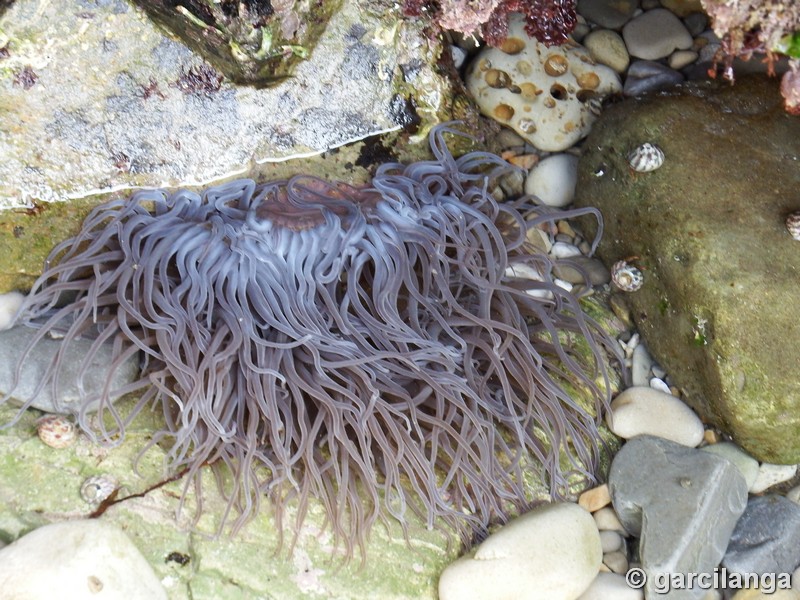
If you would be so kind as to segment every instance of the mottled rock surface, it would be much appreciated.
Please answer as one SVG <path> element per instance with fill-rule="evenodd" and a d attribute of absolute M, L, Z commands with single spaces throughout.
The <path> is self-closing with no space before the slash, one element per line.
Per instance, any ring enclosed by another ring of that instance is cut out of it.
<path fill-rule="evenodd" d="M 0 18 L 0 29 L 8 40 L 0 66 L 0 208 L 86 196 L 96 192 L 147 186 L 195 185 L 240 173 L 257 164 L 319 153 L 369 135 L 397 129 L 420 117 L 427 124 L 452 101 L 451 85 L 434 66 L 442 48 L 423 33 L 421 24 L 401 19 L 398 11 L 379 10 L 374 2 L 347 2 L 331 17 L 310 58 L 297 65 L 291 78 L 272 88 L 233 85 L 195 53 L 151 22 L 143 11 L 122 0 L 104 2 L 16 0 Z M 416 113 L 408 107 L 412 97 Z"/>
<path fill-rule="evenodd" d="M 747 487 L 744 479 L 735 466 L 726 459 L 653 436 L 640 436 L 626 443 L 614 459 L 609 475 L 609 486 L 614 507 L 625 529 L 639 538 L 639 551 L 642 567 L 648 574 L 646 591 L 647 597 L 655 597 L 659 579 L 665 574 L 684 573 L 711 573 L 721 560 L 737 520 L 745 509 L 747 501 Z M 673 589 L 668 597 L 674 600 L 702 599 L 705 589 Z"/>
<path fill-rule="evenodd" d="M 796 335 L 800 245 L 788 235 L 783 222 L 787 213 L 799 208 L 800 170 L 800 118 L 785 115 L 776 79 L 740 77 L 734 85 L 715 83 L 688 85 L 665 94 L 628 100 L 608 108 L 593 129 L 580 162 L 576 204 L 598 206 L 604 215 L 605 233 L 598 254 L 609 264 L 635 255 L 646 276 L 643 287 L 625 298 L 652 355 L 664 367 L 700 416 L 733 436 L 735 442 L 756 459 L 776 463 L 800 463 L 800 380 L 797 376 L 800 336 Z M 663 167 L 650 173 L 634 174 L 627 165 L 626 154 L 644 141 L 658 144 L 667 155 Z"/>

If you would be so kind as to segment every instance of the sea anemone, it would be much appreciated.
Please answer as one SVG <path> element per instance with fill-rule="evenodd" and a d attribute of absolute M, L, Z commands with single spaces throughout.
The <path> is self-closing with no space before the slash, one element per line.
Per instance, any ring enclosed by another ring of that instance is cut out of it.
<path fill-rule="evenodd" d="M 375 520 L 397 519 L 405 526 L 412 512 L 430 526 L 468 537 L 530 504 L 523 475 L 544 473 L 555 498 L 565 493 L 572 473 L 593 478 L 599 454 L 598 424 L 609 397 L 610 359 L 617 345 L 582 311 L 578 298 L 554 283 L 550 259 L 532 250 L 526 236 L 531 229 L 565 215 L 524 198 L 513 204 L 497 204 L 489 190 L 510 165 L 491 153 L 475 152 L 454 159 L 443 138 L 453 128 L 439 125 L 430 136 L 435 161 L 381 165 L 368 189 L 303 176 L 259 185 L 249 180 L 232 181 L 204 192 L 149 190 L 99 206 L 87 218 L 77 236 L 56 246 L 19 313 L 18 322 L 40 328 L 21 356 L 23 362 L 47 334 L 57 333 L 65 341 L 35 393 L 50 385 L 56 398 L 70 339 L 89 336 L 95 341 L 83 364 L 88 365 L 102 344 L 113 344 L 114 358 L 104 390 L 81 385 L 87 368 L 77 375 L 83 396 L 77 423 L 95 440 L 116 444 L 132 420 L 148 406 L 163 412 L 165 426 L 149 442 L 166 448 L 169 473 L 185 473 L 184 499 L 194 486 L 200 502 L 202 475 L 212 472 L 229 505 L 219 524 L 237 528 L 256 513 L 263 497 L 269 498 L 280 528 L 289 503 L 297 507 L 296 527 L 304 521 L 311 497 L 321 501 L 336 539 L 344 542 L 348 555 L 361 549 Z M 142 355 L 141 378 L 121 389 L 111 389 L 114 371 L 134 354 Z M 111 400 L 137 390 L 141 396 L 125 415 Z M 515 263 L 538 271 L 540 282 L 513 277 Z M 567 390 L 576 389 L 596 404 L 593 416 Z M 600 214 L 591 208 L 573 214 Z"/>

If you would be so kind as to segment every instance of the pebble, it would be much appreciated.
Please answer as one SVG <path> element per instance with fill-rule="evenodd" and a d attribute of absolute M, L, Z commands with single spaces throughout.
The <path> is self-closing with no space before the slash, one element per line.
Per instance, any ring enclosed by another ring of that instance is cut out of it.
<path fill-rule="evenodd" d="M 793 488 L 787 492 L 786 497 L 790 500 L 800 505 L 800 485 Z"/>
<path fill-rule="evenodd" d="M 613 573 L 622 574 L 626 573 L 628 571 L 629 565 L 626 554 L 620 551 L 613 551 L 603 555 L 603 562 Z"/>
<path fill-rule="evenodd" d="M 74 520 L 46 525 L 35 530 L 0 550 L 0 581 L 2 585 L 1 596 L 28 600 L 51 598 L 122 600 L 166 600 L 167 595 L 152 568 L 126 534 L 117 527 L 98 520 Z"/>
<path fill-rule="evenodd" d="M 759 468 L 759 472 L 755 481 L 750 488 L 750 492 L 755 494 L 760 493 L 779 483 L 789 480 L 797 473 L 797 465 L 779 465 L 768 463 L 762 463 Z"/>
<path fill-rule="evenodd" d="M 631 56 L 647 60 L 655 60 L 669 56 L 673 51 L 688 49 L 692 46 L 693 38 L 680 19 L 667 9 L 657 8 L 642 14 L 628 22 L 623 28 L 622 33 L 624 41 Z"/>
<path fill-rule="evenodd" d="M 790 573 L 800 565 L 800 506 L 780 495 L 772 494 L 751 498 L 733 533 L 722 563 L 728 570 L 739 573 Z"/>
<path fill-rule="evenodd" d="M 515 13 L 509 19 L 509 34 L 502 48 L 484 47 L 468 67 L 466 77 L 466 85 L 483 114 L 513 129 L 537 149 L 550 152 L 558 152 L 566 149 L 585 136 L 596 119 L 600 100 L 607 95 L 622 91 L 619 77 L 612 69 L 595 63 L 586 49 L 576 43 L 548 47 L 527 36 L 524 30 L 525 20 Z"/>
<path fill-rule="evenodd" d="M 744 478 L 749 490 L 752 491 L 752 486 L 756 481 L 759 471 L 759 465 L 758 461 L 745 452 L 735 444 L 731 442 L 723 442 L 706 446 L 701 449 L 704 451 L 709 452 L 725 458 L 733 463 L 737 467 Z"/>
<path fill-rule="evenodd" d="M 599 534 L 590 514 L 574 503 L 556 503 L 537 508 L 513 520 L 490 536 L 471 553 L 456 560 L 445 569 L 439 580 L 439 600 L 470 600 L 476 598 L 486 600 L 572 600 L 585 591 L 596 576 L 603 559 Z"/>
<path fill-rule="evenodd" d="M 702 12 L 695 12 L 690 14 L 683 19 L 684 24 L 689 32 L 693 36 L 698 36 L 708 28 L 709 20 L 706 14 Z"/>
<path fill-rule="evenodd" d="M 748 589 L 738 591 L 730 600 L 800 600 L 800 592 L 792 589 L 777 589 L 771 593 L 763 592 L 757 589 Z"/>
<path fill-rule="evenodd" d="M 621 522 L 613 508 L 609 506 L 610 507 L 605 507 L 593 513 L 594 520 L 599 531 L 616 531 L 623 535 L 629 535 Z"/>
<path fill-rule="evenodd" d="M 554 207 L 563 207 L 571 204 L 574 198 L 577 178 L 578 157 L 572 154 L 561 153 L 552 155 L 538 162 L 530 171 L 525 182 L 525 193 L 537 196 L 544 204 Z"/>
<path fill-rule="evenodd" d="M 31 397 L 57 353 L 62 348 L 63 342 L 46 337 L 39 342 L 34 351 L 24 360 L 19 384 L 12 390 L 14 375 L 20 352 L 38 332 L 30 328 L 19 326 L 0 333 L 0 397 L 10 393 L 10 399 L 20 404 Z M 60 383 L 58 398 L 54 399 L 51 385 L 46 384 L 30 406 L 49 413 L 78 413 L 82 401 L 76 377 L 83 367 L 84 358 L 88 353 L 93 341 L 86 339 L 76 339 L 71 342 L 68 351 L 64 353 L 60 373 Z M 103 345 L 94 357 L 83 380 L 85 389 L 90 393 L 102 390 L 111 360 L 112 344 Z M 139 359 L 135 354 L 116 370 L 111 389 L 117 389 L 136 380 L 139 372 Z"/>
<path fill-rule="evenodd" d="M 643 600 L 644 596 L 642 590 L 638 589 L 634 589 L 629 586 L 624 576 L 614 573 L 599 573 L 595 579 L 589 587 L 577 600 Z"/>
<path fill-rule="evenodd" d="M 695 62 L 698 58 L 698 53 L 691 50 L 679 50 L 670 55 L 668 62 L 669 67 L 676 70 L 679 70 Z"/>
<path fill-rule="evenodd" d="M 642 60 L 633 62 L 628 70 L 623 91 L 624 96 L 635 96 L 662 89 L 672 87 L 684 81 L 682 74 L 666 66 L 656 62 Z"/>
<path fill-rule="evenodd" d="M 623 539 L 619 532 L 610 530 L 605 530 L 600 532 L 601 546 L 604 555 L 613 552 L 620 551 L 623 547 Z"/>
<path fill-rule="evenodd" d="M 652 377 L 648 382 L 649 387 L 658 391 L 672 395 L 672 391 L 667 383 L 660 378 L 656 377 Z"/>
<path fill-rule="evenodd" d="M 607 484 L 603 484 L 594 488 L 585 491 L 578 497 L 578 504 L 589 512 L 593 513 L 604 507 L 608 506 L 611 502 L 610 492 Z"/>
<path fill-rule="evenodd" d="M 610 273 L 603 263 L 599 259 L 586 256 L 577 256 L 566 262 L 560 262 L 554 265 L 554 274 L 561 279 L 565 280 L 573 284 L 583 284 L 585 281 L 584 276 L 588 277 L 589 282 L 594 286 L 598 286 L 606 284 L 610 281 Z M 578 246 L 582 253 L 585 249 Z"/>
<path fill-rule="evenodd" d="M 608 481 L 614 507 L 622 523 L 629 532 L 639 538 L 638 555 L 644 570 L 650 573 L 711 573 L 723 557 L 735 526 L 747 503 L 747 488 L 743 477 L 731 462 L 718 456 L 653 436 L 641 436 L 627 442 L 612 460 Z M 646 584 L 646 597 L 657 598 L 652 577 Z M 671 597 L 690 598 L 689 594 Z"/>
<path fill-rule="evenodd" d="M 456 45 L 450 45 L 450 50 L 453 61 L 454 66 L 458 71 L 463 66 L 469 56 L 468 52 L 464 49 Z"/>
<path fill-rule="evenodd" d="M 644 344 L 640 343 L 634 349 L 632 355 L 631 380 L 633 386 L 650 386 L 650 374 L 653 361 Z"/>
<path fill-rule="evenodd" d="M 660 0 L 661 7 L 662 6 L 679 17 L 685 17 L 693 13 L 702 12 L 703 8 L 701 0 Z"/>
<path fill-rule="evenodd" d="M 693 411 L 677 397 L 648 387 L 629 387 L 612 401 L 606 420 L 609 427 L 615 434 L 627 440 L 639 435 L 648 434 L 676 442 L 685 446 L 694 447 L 702 442 L 704 429 L 701 421 Z"/>
<path fill-rule="evenodd" d="M 561 242 L 556 242 L 551 246 L 550 255 L 555 258 L 562 259 L 577 257 L 582 255 L 581 250 L 572 244 Z"/>
<path fill-rule="evenodd" d="M 617 32 L 606 29 L 599 29 L 592 32 L 584 38 L 583 43 L 592 56 L 598 63 L 603 64 L 611 68 L 618 73 L 624 73 L 630 62 L 630 57 L 624 42 L 621 36 Z"/>
<path fill-rule="evenodd" d="M 13 291 L 4 294 L 0 294 L 0 331 L 6 330 L 12 327 L 13 323 L 13 319 L 23 302 L 25 296 L 19 292 Z"/>
<path fill-rule="evenodd" d="M 577 7 L 577 11 L 588 21 L 609 29 L 620 29 L 633 16 L 638 7 L 638 0 L 578 0 Z"/>

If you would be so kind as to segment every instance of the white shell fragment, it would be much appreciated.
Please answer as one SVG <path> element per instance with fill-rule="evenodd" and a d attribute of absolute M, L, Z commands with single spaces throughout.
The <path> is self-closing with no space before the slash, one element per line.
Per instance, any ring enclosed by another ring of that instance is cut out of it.
<path fill-rule="evenodd" d="M 37 420 L 37 432 L 38 436 L 43 443 L 50 447 L 59 449 L 68 447 L 74 442 L 76 434 L 74 425 L 68 417 L 61 415 L 48 415 Z"/>
<path fill-rule="evenodd" d="M 800 211 L 792 213 L 788 215 L 785 221 L 786 227 L 788 231 L 794 240 L 800 241 Z"/>
<path fill-rule="evenodd" d="M 119 487 L 118 483 L 114 478 L 107 475 L 95 475 L 86 479 L 81 486 L 80 494 L 83 500 L 90 504 L 99 504 L 105 500 Z"/>
<path fill-rule="evenodd" d="M 642 271 L 623 260 L 617 262 L 612 266 L 611 273 L 611 279 L 613 284 L 622 291 L 631 292 L 635 291 L 641 288 L 644 279 Z"/>
<path fill-rule="evenodd" d="M 628 155 L 628 161 L 631 168 L 637 172 L 644 173 L 653 171 L 659 168 L 664 162 L 664 152 L 656 145 L 648 142 L 642 144 L 631 151 Z"/>

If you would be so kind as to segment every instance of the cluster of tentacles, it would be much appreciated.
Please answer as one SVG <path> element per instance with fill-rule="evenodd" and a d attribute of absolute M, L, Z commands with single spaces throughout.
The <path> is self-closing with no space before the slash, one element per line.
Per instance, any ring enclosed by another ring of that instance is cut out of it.
<path fill-rule="evenodd" d="M 85 389 L 79 424 L 96 439 L 113 444 L 140 412 L 149 407 L 164 413 L 164 427 L 150 442 L 166 449 L 170 472 L 187 471 L 185 494 L 212 472 L 230 504 L 220 523 L 238 527 L 256 513 L 263 498 L 268 497 L 280 525 L 289 505 L 297 507 L 296 529 L 305 518 L 311 498 L 322 502 L 334 533 L 350 553 L 361 547 L 374 522 L 394 518 L 406 525 L 412 512 L 429 525 L 469 536 L 530 503 L 524 482 L 526 472 L 546 476 L 554 497 L 564 492 L 570 474 L 592 476 L 597 465 L 599 413 L 608 400 L 609 358 L 615 353 L 613 341 L 583 312 L 577 298 L 554 283 L 551 262 L 526 242 L 528 230 L 565 213 L 542 212 L 527 198 L 513 205 L 496 203 L 489 186 L 510 167 L 496 155 L 476 151 L 455 160 L 443 140 L 450 127 L 439 127 L 430 136 L 436 160 L 379 167 L 370 187 L 359 189 L 306 176 L 258 185 L 249 180 L 235 181 L 197 193 L 145 190 L 95 208 L 77 236 L 57 246 L 21 310 L 19 322 L 40 328 L 21 359 L 25 360 L 43 337 L 57 331 L 64 344 L 40 385 L 58 397 L 59 373 L 73 338 L 94 338 L 87 365 L 102 344 L 113 343 L 114 356 L 105 390 Z M 114 370 L 137 352 L 142 356 L 141 378 L 121 389 L 110 389 Z M 540 274 L 541 282 L 516 278 L 508 266 L 523 263 Z M 571 385 L 595 403 L 595 416 L 584 410 L 568 391 Z M 140 396 L 127 413 L 111 400 L 134 390 Z"/>

